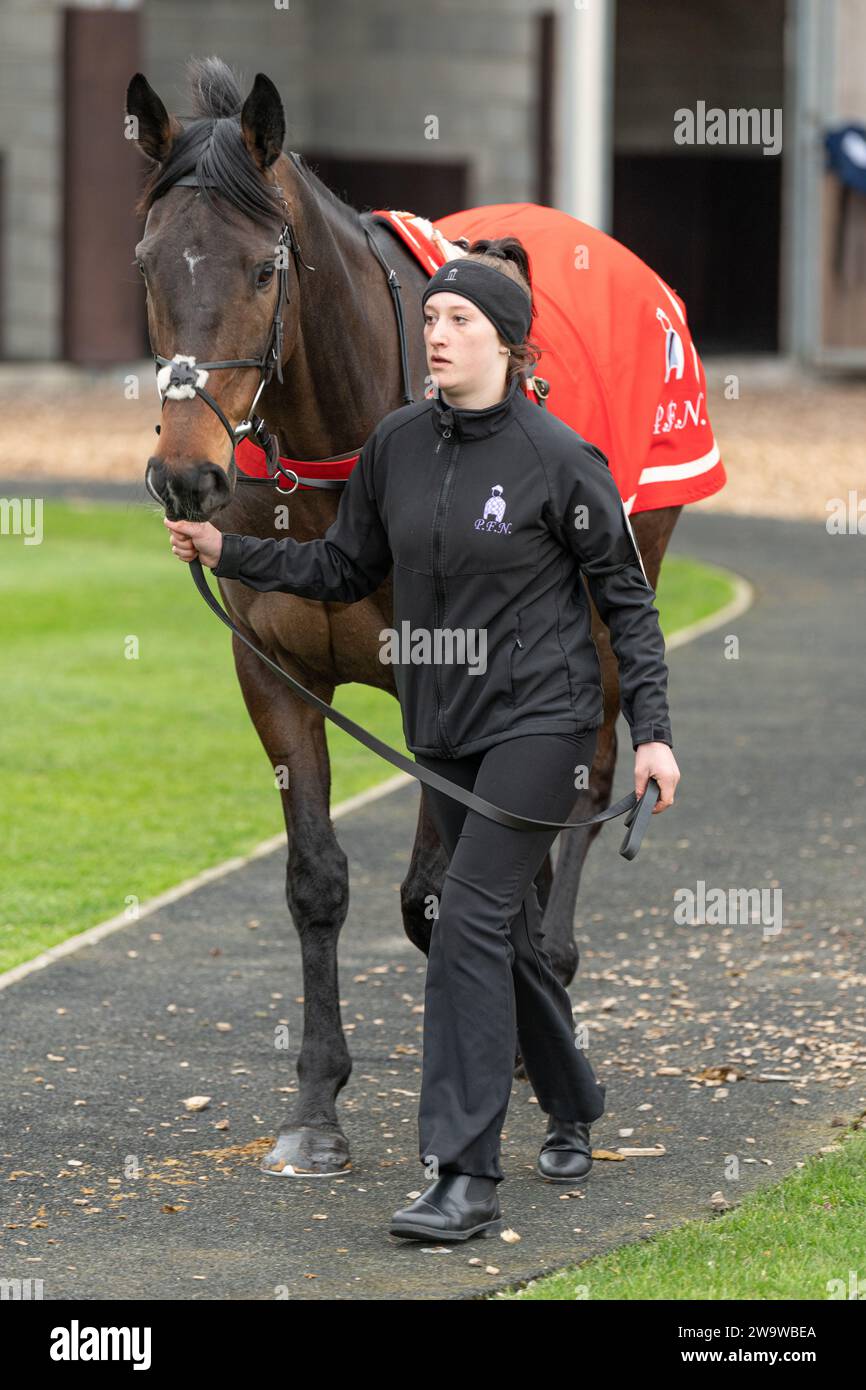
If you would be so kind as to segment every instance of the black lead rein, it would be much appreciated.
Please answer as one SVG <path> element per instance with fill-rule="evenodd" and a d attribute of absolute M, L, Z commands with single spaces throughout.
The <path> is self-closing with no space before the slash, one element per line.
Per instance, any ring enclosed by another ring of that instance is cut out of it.
<path fill-rule="evenodd" d="M 600 823 L 627 813 L 625 823 L 628 829 L 618 852 L 628 860 L 635 859 L 661 788 L 655 778 L 650 777 L 641 798 L 633 791 L 606 810 L 586 820 L 561 823 L 535 820 L 516 815 L 502 809 L 433 771 L 422 766 L 388 745 L 308 690 L 265 654 L 238 629 L 214 596 L 206 580 L 200 559 L 189 562 L 195 584 L 205 601 L 225 625 L 259 657 L 266 665 L 308 703 L 360 742 L 385 759 L 422 782 L 429 784 L 484 816 L 510 828 L 525 831 L 574 829 Z"/>

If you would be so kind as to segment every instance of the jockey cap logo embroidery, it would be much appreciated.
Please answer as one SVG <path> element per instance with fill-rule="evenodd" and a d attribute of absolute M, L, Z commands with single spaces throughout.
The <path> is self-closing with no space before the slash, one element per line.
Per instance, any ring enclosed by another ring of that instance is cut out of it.
<path fill-rule="evenodd" d="M 491 495 L 485 504 L 482 516 L 475 521 L 474 526 L 477 531 L 489 531 L 501 534 L 511 534 L 511 522 L 506 523 L 502 520 L 506 509 L 506 502 L 503 495 L 503 487 L 498 484 L 492 487 Z"/>
<path fill-rule="evenodd" d="M 672 371 L 676 380 L 681 380 L 684 374 L 685 358 L 683 343 L 680 335 L 674 328 L 667 314 L 659 307 L 656 311 L 656 317 L 665 333 L 665 384 L 669 379 Z"/>

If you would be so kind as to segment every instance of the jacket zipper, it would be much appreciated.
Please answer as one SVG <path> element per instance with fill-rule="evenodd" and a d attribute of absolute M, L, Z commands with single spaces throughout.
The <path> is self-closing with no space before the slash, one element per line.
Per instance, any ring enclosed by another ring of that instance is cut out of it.
<path fill-rule="evenodd" d="M 434 583 L 434 621 L 437 629 L 441 627 L 441 620 L 444 616 L 445 596 L 444 558 L 445 540 L 444 520 L 447 514 L 449 495 L 460 445 L 456 441 L 450 447 L 450 453 L 443 482 L 434 512 L 431 538 L 432 542 L 432 568 Z M 448 750 L 451 756 L 456 756 L 456 750 L 446 734 L 441 691 L 437 669 L 434 663 L 433 668 L 433 680 L 436 702 L 437 728 L 441 745 Z M 443 429 L 443 438 L 450 439 L 453 432 L 451 425 Z M 436 529 L 440 511 L 443 524 Z M 439 453 L 441 438 L 434 452 Z"/>
<path fill-rule="evenodd" d="M 524 649 L 524 644 L 520 636 L 520 632 L 521 612 L 518 610 L 516 624 L 516 633 L 509 658 L 509 677 L 511 688 L 511 696 L 513 702 L 515 697 L 514 686 L 513 663 L 515 647 Z"/>

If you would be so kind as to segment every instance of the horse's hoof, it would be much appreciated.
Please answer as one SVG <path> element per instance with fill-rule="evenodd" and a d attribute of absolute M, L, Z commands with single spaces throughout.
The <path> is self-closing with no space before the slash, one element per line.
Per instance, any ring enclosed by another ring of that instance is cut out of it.
<path fill-rule="evenodd" d="M 272 1149 L 264 1157 L 260 1165 L 261 1171 L 278 1176 L 305 1178 L 336 1176 L 352 1170 L 347 1142 L 338 1129 L 300 1125 L 279 1134 Z"/>

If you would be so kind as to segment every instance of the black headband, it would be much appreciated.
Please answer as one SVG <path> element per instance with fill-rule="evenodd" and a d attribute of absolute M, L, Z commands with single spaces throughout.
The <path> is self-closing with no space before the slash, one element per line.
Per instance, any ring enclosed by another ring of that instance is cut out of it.
<path fill-rule="evenodd" d="M 449 291 L 462 296 L 477 305 L 496 327 L 507 343 L 522 344 L 526 338 L 531 324 L 531 300 L 517 282 L 507 274 L 483 263 L 466 258 L 447 262 L 432 276 L 422 294 L 422 309 L 430 295 L 443 291 Z"/>

